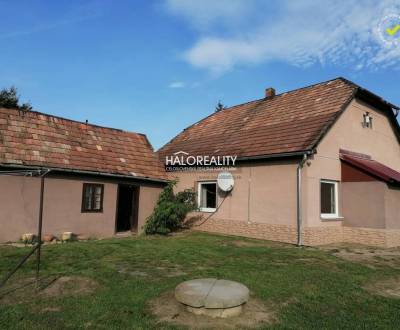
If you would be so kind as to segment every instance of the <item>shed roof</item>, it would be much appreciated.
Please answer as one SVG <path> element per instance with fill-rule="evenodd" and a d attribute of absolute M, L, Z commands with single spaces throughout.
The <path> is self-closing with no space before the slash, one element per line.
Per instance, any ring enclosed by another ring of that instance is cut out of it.
<path fill-rule="evenodd" d="M 369 174 L 387 183 L 391 183 L 400 184 L 400 172 L 397 171 L 379 162 L 374 160 L 370 156 L 360 154 L 352 153 L 341 151 L 340 155 L 340 159 L 345 162 L 355 167 L 360 170 Z"/>

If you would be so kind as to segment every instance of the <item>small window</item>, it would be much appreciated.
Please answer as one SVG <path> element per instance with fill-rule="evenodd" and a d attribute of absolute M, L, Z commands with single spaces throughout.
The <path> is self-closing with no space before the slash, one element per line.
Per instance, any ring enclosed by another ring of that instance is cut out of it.
<path fill-rule="evenodd" d="M 96 184 L 84 183 L 83 186 L 82 208 L 82 212 L 102 212 L 103 210 L 103 205 L 104 185 L 102 184 Z"/>
<path fill-rule="evenodd" d="M 370 112 L 365 112 L 367 113 L 363 114 L 363 121 L 362 125 L 364 128 L 368 128 L 372 129 L 372 121 L 373 119 L 369 113 Z"/>
<path fill-rule="evenodd" d="M 321 217 L 326 218 L 338 218 L 338 183 L 335 181 L 321 180 L 320 192 L 321 208 Z"/>
<path fill-rule="evenodd" d="M 217 202 L 217 186 L 216 182 L 201 182 L 199 183 L 198 196 L 198 202 L 200 210 L 200 211 L 207 212 L 213 212 L 216 210 Z"/>

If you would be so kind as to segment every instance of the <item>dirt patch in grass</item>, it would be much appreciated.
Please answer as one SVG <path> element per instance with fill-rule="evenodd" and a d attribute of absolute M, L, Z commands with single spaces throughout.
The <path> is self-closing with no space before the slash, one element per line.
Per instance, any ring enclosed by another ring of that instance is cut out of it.
<path fill-rule="evenodd" d="M 45 298 L 54 297 L 84 295 L 94 292 L 98 287 L 98 283 L 92 279 L 86 277 L 76 276 L 63 276 L 59 277 L 54 277 L 42 278 L 39 283 L 39 288 L 37 288 L 35 278 L 27 278 L 19 279 L 8 285 L 0 292 L 0 304 L 7 305 L 11 305 L 30 302 L 33 300 L 33 297 Z"/>
<path fill-rule="evenodd" d="M 382 280 L 367 284 L 364 288 L 368 291 L 374 294 L 380 295 L 386 297 L 396 298 L 400 299 L 400 277 L 393 277 L 395 278 L 391 278 L 383 280 Z"/>
<path fill-rule="evenodd" d="M 245 241 L 237 240 L 233 240 L 235 241 L 229 241 L 229 244 L 233 245 L 237 247 L 259 247 L 264 245 L 266 245 L 261 242 Z"/>
<path fill-rule="evenodd" d="M 340 245 L 338 246 L 326 246 L 321 249 L 327 250 L 327 251 L 338 257 L 348 261 L 363 263 L 370 267 L 374 268 L 376 266 L 388 266 L 393 268 L 400 269 L 400 248 L 395 248 L 387 249 L 371 247 L 359 245 Z"/>
<path fill-rule="evenodd" d="M 42 313 L 53 312 L 61 312 L 61 308 L 59 307 L 45 307 L 47 308 L 43 308 L 41 311 Z"/>
<path fill-rule="evenodd" d="M 175 277 L 184 276 L 188 274 L 182 270 L 180 265 L 171 264 L 166 262 L 164 262 L 165 266 L 154 266 L 148 265 L 144 269 L 142 265 L 140 269 L 134 268 L 130 265 L 123 264 L 116 266 L 117 270 L 119 274 L 124 274 L 135 277 L 141 277 L 145 278 L 150 277 L 153 279 L 159 279 L 165 277 Z"/>
<path fill-rule="evenodd" d="M 286 247 L 289 245 L 284 243 L 271 241 L 261 240 L 244 240 L 236 239 L 238 240 L 222 241 L 222 245 L 225 246 L 246 247 Z"/>
<path fill-rule="evenodd" d="M 252 328 L 260 326 L 262 323 L 271 324 L 276 322 L 276 308 L 268 307 L 261 301 L 253 297 L 251 297 L 249 301 L 244 307 L 242 314 L 238 316 L 224 319 L 220 318 L 214 318 L 207 316 L 201 316 L 188 312 L 184 306 L 176 301 L 173 291 L 169 291 L 150 301 L 148 305 L 151 313 L 157 317 L 159 323 L 169 323 L 180 326 L 184 326 L 193 329 L 225 329 L 248 328 Z"/>
<path fill-rule="evenodd" d="M 84 277 L 78 276 L 63 276 L 58 278 L 48 286 L 39 292 L 43 296 L 52 297 L 70 295 L 82 295 L 89 294 L 95 291 L 98 286 L 97 282 L 92 279 Z"/>

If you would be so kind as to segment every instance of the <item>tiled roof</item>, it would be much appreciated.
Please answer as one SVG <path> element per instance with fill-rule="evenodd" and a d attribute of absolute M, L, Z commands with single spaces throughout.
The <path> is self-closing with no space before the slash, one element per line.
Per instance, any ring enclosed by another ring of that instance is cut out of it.
<path fill-rule="evenodd" d="M 159 150 L 161 156 L 169 155 L 178 151 L 184 151 L 192 155 L 236 155 L 240 157 L 247 157 L 304 151 L 313 148 L 322 135 L 335 120 L 338 115 L 353 97 L 358 87 L 342 78 L 337 79 L 277 95 L 270 99 L 262 99 L 235 106 L 216 112 L 186 129 Z"/>
<path fill-rule="evenodd" d="M 0 108 L 0 163 L 4 165 L 16 165 L 35 166 L 77 170 L 93 172 L 99 172 L 103 174 L 116 174 L 142 178 L 161 179 L 166 178 L 163 168 L 145 135 L 92 125 L 31 111 L 23 112 L 17 110 Z"/>

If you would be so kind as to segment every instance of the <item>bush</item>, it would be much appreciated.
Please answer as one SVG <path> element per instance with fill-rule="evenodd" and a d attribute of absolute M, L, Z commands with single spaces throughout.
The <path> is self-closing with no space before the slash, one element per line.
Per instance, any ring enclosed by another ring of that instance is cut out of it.
<path fill-rule="evenodd" d="M 163 190 L 160 195 L 153 213 L 148 217 L 144 229 L 145 235 L 157 234 L 161 234 L 165 235 L 182 227 L 187 214 L 197 209 L 197 205 L 194 190 L 187 190 L 174 194 L 173 190 L 176 185 L 177 181 L 172 181 Z"/>

